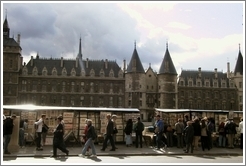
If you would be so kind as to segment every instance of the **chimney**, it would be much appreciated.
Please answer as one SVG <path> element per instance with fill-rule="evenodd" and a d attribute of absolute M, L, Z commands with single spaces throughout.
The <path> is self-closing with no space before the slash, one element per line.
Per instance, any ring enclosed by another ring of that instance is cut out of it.
<path fill-rule="evenodd" d="M 199 77 L 201 77 L 201 67 L 199 67 L 198 70 L 199 74 L 198 72 Z"/>
<path fill-rule="evenodd" d="M 123 63 L 123 73 L 125 73 L 126 67 L 126 60 L 124 58 Z"/>
<path fill-rule="evenodd" d="M 61 57 L 61 67 L 63 67 L 63 57 Z"/>
<path fill-rule="evenodd" d="M 88 68 L 88 57 L 86 60 L 86 68 Z"/>
<path fill-rule="evenodd" d="M 20 46 L 20 34 L 18 34 L 17 37 L 17 42 Z"/>
<path fill-rule="evenodd" d="M 229 80 L 230 76 L 230 64 L 231 63 L 227 62 L 227 77 Z"/>
<path fill-rule="evenodd" d="M 219 77 L 217 75 L 217 68 L 214 69 L 215 74 L 215 78 Z"/>
<path fill-rule="evenodd" d="M 79 59 L 80 58 L 76 57 L 76 68 L 78 68 Z"/>
<path fill-rule="evenodd" d="M 33 56 L 31 56 L 31 66 L 33 66 Z"/>
<path fill-rule="evenodd" d="M 105 69 L 109 68 L 108 67 L 108 59 L 106 59 L 105 62 Z"/>

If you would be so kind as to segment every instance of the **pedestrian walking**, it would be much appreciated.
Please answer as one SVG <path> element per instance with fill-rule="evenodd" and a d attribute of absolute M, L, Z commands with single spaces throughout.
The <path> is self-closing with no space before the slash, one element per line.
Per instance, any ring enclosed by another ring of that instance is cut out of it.
<path fill-rule="evenodd" d="M 19 131 L 19 144 L 20 148 L 24 148 L 25 144 L 25 131 L 27 128 L 26 129 L 27 125 L 25 125 L 25 120 L 23 119 L 20 120 Z"/>
<path fill-rule="evenodd" d="M 13 133 L 14 123 L 15 118 L 16 120 L 16 115 L 14 114 L 13 113 L 11 117 L 7 117 L 4 121 L 3 129 L 4 141 L 4 154 L 11 154 L 8 149 L 8 146 L 11 139 L 12 131 Z"/>
<path fill-rule="evenodd" d="M 108 115 L 106 116 L 108 121 L 107 124 L 106 130 L 106 134 L 104 135 L 106 135 L 103 143 L 103 147 L 102 147 L 101 151 L 105 151 L 105 148 L 106 150 L 108 140 L 110 140 L 110 142 L 112 147 L 113 148 L 109 150 L 111 151 L 115 151 L 116 150 L 113 138 L 113 129 L 114 125 L 111 119 L 111 115 L 110 114 L 106 114 Z"/>
<path fill-rule="evenodd" d="M 163 144 L 163 139 L 164 127 L 164 123 L 162 119 L 160 119 L 160 115 L 157 115 L 156 118 L 155 130 L 156 138 L 157 149 L 159 150 L 160 149 L 162 144 Z"/>
<path fill-rule="evenodd" d="M 70 155 L 69 154 L 69 150 L 66 149 L 66 147 L 64 147 L 64 141 L 63 137 L 64 133 L 63 126 L 61 123 L 62 119 L 63 118 L 59 117 L 57 119 L 57 125 L 53 132 L 54 135 L 53 140 L 53 154 L 54 155 L 50 156 L 56 158 L 57 156 L 57 149 L 61 150 L 62 152 L 66 153 L 66 156 Z"/>
<path fill-rule="evenodd" d="M 81 157 L 85 157 L 86 152 L 89 146 L 90 148 L 91 146 L 92 151 L 92 155 L 89 157 L 97 157 L 95 147 L 94 142 L 97 137 L 97 134 L 96 134 L 94 126 L 92 124 L 92 120 L 90 119 L 87 120 L 87 125 L 88 129 L 85 136 L 87 141 L 86 142 L 82 150 L 82 153 L 78 155 Z"/>
<path fill-rule="evenodd" d="M 36 122 L 35 123 L 36 127 L 37 125 L 36 130 L 36 136 L 37 134 L 36 143 L 36 150 L 41 151 L 39 150 L 43 150 L 43 148 L 41 146 L 42 133 L 42 129 L 45 118 L 46 120 L 46 115 L 44 114 L 42 114 L 40 119 Z"/>

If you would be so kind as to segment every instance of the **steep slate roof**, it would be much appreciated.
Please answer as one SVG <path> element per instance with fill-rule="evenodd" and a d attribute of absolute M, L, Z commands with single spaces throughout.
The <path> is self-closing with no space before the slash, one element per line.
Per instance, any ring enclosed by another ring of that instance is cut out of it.
<path fill-rule="evenodd" d="M 9 38 L 9 31 L 7 35 L 8 36 L 4 36 L 3 39 L 3 46 L 19 47 L 21 46 L 16 42 L 14 38 Z M 5 30 L 10 31 L 8 30 L 10 29 L 8 24 L 7 17 L 6 17 L 4 21 L 3 27 L 3 31 L 7 31 Z"/>
<path fill-rule="evenodd" d="M 236 75 L 236 73 L 241 73 L 239 74 L 243 75 L 243 59 L 240 49 L 239 50 L 237 61 L 234 72 L 234 75 Z"/>
<path fill-rule="evenodd" d="M 198 78 L 198 75 L 199 71 L 191 70 L 182 70 L 180 76 L 180 77 L 184 78 L 185 83 L 183 84 L 188 85 L 188 82 L 189 78 L 192 78 L 193 82 L 193 85 L 196 85 L 196 78 Z M 201 71 L 201 77 L 202 85 L 205 85 L 205 78 L 208 79 L 209 77 L 210 85 L 210 86 L 213 85 L 213 81 L 215 77 L 215 72 L 213 71 Z M 229 80 L 227 78 L 227 73 L 219 72 L 217 70 L 218 87 L 221 87 L 221 80 L 224 79 L 225 79 L 227 83 L 227 87 L 229 84 Z"/>
<path fill-rule="evenodd" d="M 20 47 L 20 45 L 14 40 L 16 39 L 10 38 L 3 38 L 3 46 L 15 46 Z"/>
<path fill-rule="evenodd" d="M 136 63 L 136 72 L 139 73 L 145 73 L 145 72 L 140 59 L 137 52 L 136 47 L 136 43 L 135 41 L 135 46 L 130 62 L 127 68 L 127 73 L 135 72 L 133 69 L 134 62 L 133 62 L 135 59 Z"/>
<path fill-rule="evenodd" d="M 65 66 L 67 73 L 68 77 L 69 76 L 71 72 L 72 68 L 74 68 L 76 72 L 76 76 L 80 76 L 81 70 L 80 64 L 76 69 L 76 60 L 67 60 L 63 59 L 63 67 L 61 67 L 61 59 L 51 59 L 53 58 L 47 59 L 49 58 L 45 59 L 35 58 L 37 59 L 33 59 L 33 66 L 31 66 L 31 60 L 28 62 L 26 66 L 28 70 L 28 74 L 32 74 L 32 71 L 35 66 L 37 67 L 38 71 L 38 75 L 42 75 L 42 71 L 45 66 L 48 72 L 47 75 L 52 75 L 52 71 L 54 67 L 55 67 L 57 71 L 57 75 L 61 75 L 62 74 L 62 70 Z M 109 76 L 109 75 L 111 68 L 114 72 L 114 76 L 117 77 L 118 77 L 118 72 L 121 70 L 117 63 L 114 61 L 108 61 L 108 66 L 106 70 L 105 65 L 105 61 L 101 60 L 88 60 L 88 68 L 85 68 L 86 77 L 87 76 L 91 75 L 90 74 L 91 69 L 94 69 L 95 73 L 95 76 L 100 76 L 100 72 L 102 68 L 103 69 L 105 74 L 105 76 Z M 87 63 L 84 59 L 83 62 L 83 66 L 86 66 L 86 62 Z"/>
<path fill-rule="evenodd" d="M 163 61 L 162 62 L 161 66 L 159 70 L 158 74 L 165 74 L 163 73 L 173 74 L 177 75 L 177 73 L 174 65 L 171 58 L 168 48 L 168 44 L 166 44 L 166 50 Z"/>

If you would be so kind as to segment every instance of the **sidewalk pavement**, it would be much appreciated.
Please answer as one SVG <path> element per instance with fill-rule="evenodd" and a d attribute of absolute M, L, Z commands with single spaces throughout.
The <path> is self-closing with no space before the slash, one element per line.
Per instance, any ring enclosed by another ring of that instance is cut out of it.
<path fill-rule="evenodd" d="M 116 144 L 117 149 L 115 150 L 117 151 L 110 151 L 111 147 L 110 145 L 105 151 L 101 151 L 102 145 L 97 145 L 98 144 L 95 145 L 96 149 L 97 156 L 133 156 L 160 155 L 195 155 L 193 156 L 201 155 L 224 156 L 228 155 L 235 156 L 243 156 L 243 150 L 237 147 L 233 149 L 225 148 L 220 148 L 214 147 L 208 151 L 209 150 L 202 151 L 201 146 L 199 150 L 194 150 L 194 152 L 192 153 L 184 153 L 183 149 L 175 147 L 168 147 L 165 149 L 158 150 L 151 146 L 149 146 L 143 145 L 143 148 L 136 148 L 134 145 L 130 147 L 127 147 L 123 144 Z M 48 145 L 43 147 L 43 151 L 36 151 L 36 147 L 34 146 L 27 146 L 23 148 L 20 148 L 18 152 L 11 152 L 11 154 L 4 154 L 3 157 L 48 157 L 52 155 L 52 151 L 53 147 L 50 145 Z M 69 156 L 78 156 L 78 154 L 81 154 L 82 149 L 81 145 L 75 145 L 72 147 L 66 147 L 69 151 Z M 57 155 L 66 155 L 58 149 L 57 151 Z"/>

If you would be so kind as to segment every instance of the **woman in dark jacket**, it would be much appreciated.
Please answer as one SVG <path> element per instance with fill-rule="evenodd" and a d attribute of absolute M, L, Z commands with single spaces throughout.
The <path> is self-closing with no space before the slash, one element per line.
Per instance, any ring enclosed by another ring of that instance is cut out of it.
<path fill-rule="evenodd" d="M 63 125 L 61 123 L 62 119 L 63 118 L 59 117 L 57 119 L 57 125 L 53 133 L 54 133 L 53 142 L 53 155 L 50 157 L 57 157 L 57 148 L 61 150 L 62 152 L 66 153 L 67 157 L 69 153 L 70 152 L 66 149 L 67 148 L 63 146 L 65 145 L 64 143 L 63 134 L 64 136 Z"/>
<path fill-rule="evenodd" d="M 128 119 L 127 123 L 125 127 L 124 132 L 126 136 L 125 135 L 126 145 L 127 147 L 132 145 L 132 137 L 131 133 L 132 135 L 133 124 L 132 119 Z"/>
<path fill-rule="evenodd" d="M 194 121 L 193 125 L 192 123 L 194 130 L 194 137 L 193 142 L 194 150 L 198 150 L 198 144 L 201 137 L 201 131 L 200 122 L 198 118 L 195 118 Z"/>

